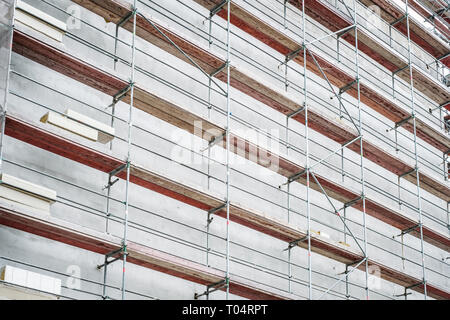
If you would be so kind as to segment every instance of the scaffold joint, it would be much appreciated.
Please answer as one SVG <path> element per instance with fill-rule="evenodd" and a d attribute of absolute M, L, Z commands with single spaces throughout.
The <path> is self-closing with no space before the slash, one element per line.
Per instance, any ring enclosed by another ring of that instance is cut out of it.
<path fill-rule="evenodd" d="M 291 249 L 296 246 L 301 242 L 303 242 L 307 240 L 308 240 L 309 236 L 307 235 L 299 239 L 291 241 L 290 243 L 289 241 L 288 247 L 282 251 L 286 251 Z"/>
<path fill-rule="evenodd" d="M 106 254 L 105 255 L 105 261 L 103 264 L 99 265 L 97 265 L 97 269 L 101 270 L 100 269 L 120 259 L 120 257 L 121 256 L 125 256 L 129 254 L 126 251 L 126 245 L 116 250 L 114 250 Z M 109 260 L 108 259 L 117 255 L 118 253 L 120 256 L 116 257 Z"/>
<path fill-rule="evenodd" d="M 426 284 L 425 280 L 423 280 L 419 282 L 410 286 L 406 287 L 405 286 L 405 291 L 409 289 L 411 289 L 415 287 L 417 287 L 421 285 L 425 285 Z"/>
<path fill-rule="evenodd" d="M 136 14 L 137 10 L 137 8 L 133 8 L 133 10 L 128 13 L 116 24 L 118 26 L 116 27 L 121 27 L 126 23 Z"/>
<path fill-rule="evenodd" d="M 302 112 L 306 109 L 306 105 L 304 103 L 303 106 L 295 111 L 292 112 L 287 115 L 288 118 L 290 118 L 297 115 L 298 114 Z"/>
<path fill-rule="evenodd" d="M 396 70 L 392 72 L 392 74 L 393 76 L 398 73 L 404 70 L 409 67 L 409 64 L 407 64 L 407 65 Z"/>
<path fill-rule="evenodd" d="M 354 23 L 353 25 L 349 26 L 347 29 L 337 33 L 336 35 L 338 39 L 346 34 L 357 27 Z"/>
<path fill-rule="evenodd" d="M 286 55 L 285 61 L 284 64 L 285 64 L 293 59 L 300 54 L 300 53 L 304 48 L 303 44 L 301 47 L 295 50 L 294 50 Z"/>
<path fill-rule="evenodd" d="M 300 172 L 295 174 L 288 178 L 288 182 L 286 183 L 290 183 L 293 182 L 297 180 L 309 170 L 305 169 Z"/>
<path fill-rule="evenodd" d="M 226 203 L 223 204 L 215 208 L 211 209 L 208 211 L 208 215 L 214 214 L 216 212 L 221 210 L 226 207 Z"/>
<path fill-rule="evenodd" d="M 340 95 L 350 89 L 353 85 L 353 84 L 357 83 L 358 79 L 356 77 L 356 79 L 352 81 L 346 85 L 339 89 L 339 95 Z"/>
<path fill-rule="evenodd" d="M 390 22 L 390 26 L 393 26 L 398 23 L 404 20 L 407 16 L 406 12 L 403 16 L 395 20 L 391 23 Z"/>
<path fill-rule="evenodd" d="M 399 175 L 399 178 L 401 178 L 410 174 L 416 171 L 417 171 L 417 167 L 415 166 L 414 168 L 406 172 Z"/>
<path fill-rule="evenodd" d="M 411 119 L 412 119 L 416 116 L 413 114 L 412 114 L 406 118 L 399 121 L 395 123 L 394 127 L 390 128 L 391 129 L 386 129 L 386 132 L 388 132 L 392 130 L 396 130 L 397 128 L 402 126 L 403 125 Z"/>
<path fill-rule="evenodd" d="M 126 95 L 133 85 L 134 84 L 130 82 L 125 88 L 121 90 L 116 94 L 113 97 L 113 104 L 117 103 L 119 101 Z"/>
<path fill-rule="evenodd" d="M 362 199 L 362 195 L 360 196 L 359 196 L 356 198 L 345 203 L 344 204 L 344 208 L 347 208 L 352 206 L 358 202 L 358 201 Z"/>
<path fill-rule="evenodd" d="M 214 77 L 215 76 L 221 72 L 228 66 L 229 62 L 230 61 L 225 61 L 227 62 L 223 62 L 225 63 L 223 64 L 217 69 L 210 73 L 210 77 Z"/>
<path fill-rule="evenodd" d="M 228 3 L 229 0 L 223 0 L 223 1 L 214 7 L 210 10 L 210 18 L 211 18 L 216 14 L 223 9 L 224 5 Z"/>
<path fill-rule="evenodd" d="M 363 258 L 359 260 L 357 260 L 353 262 L 346 264 L 346 269 L 349 267 L 360 264 L 361 263 L 366 260 L 366 257 Z M 346 271 L 345 273 L 347 273 L 347 270 Z"/>
<path fill-rule="evenodd" d="M 420 222 L 419 224 L 417 224 L 413 226 L 408 228 L 401 231 L 401 232 L 402 233 L 397 236 L 402 236 L 411 232 L 415 230 L 421 226 Z"/>
<path fill-rule="evenodd" d="M 209 294 L 221 289 L 222 288 L 228 286 L 229 282 L 228 278 L 225 278 L 225 279 L 215 283 L 210 284 L 206 286 L 208 288 L 204 292 L 200 294 L 196 293 L 194 295 L 194 299 L 196 300 L 201 297 L 204 296 L 209 296 Z"/>
<path fill-rule="evenodd" d="M 127 160 L 127 162 L 121 165 L 115 169 L 110 172 L 109 174 L 111 177 L 115 176 L 127 168 L 128 162 Z"/>

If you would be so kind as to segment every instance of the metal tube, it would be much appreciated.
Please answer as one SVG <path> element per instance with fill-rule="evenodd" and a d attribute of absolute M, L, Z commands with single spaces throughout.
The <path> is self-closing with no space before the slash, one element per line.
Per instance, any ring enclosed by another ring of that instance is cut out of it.
<path fill-rule="evenodd" d="M 310 168 L 311 170 L 318 165 L 322 163 L 328 159 L 332 156 L 338 153 L 342 150 L 349 145 L 353 143 L 359 139 L 361 140 L 361 138 L 362 137 L 358 136 L 357 137 L 342 145 L 341 146 L 341 147 L 329 154 L 325 157 L 314 163 Z"/>
<path fill-rule="evenodd" d="M 328 201 L 331 205 L 336 213 L 343 223 L 344 225 L 347 229 L 349 233 L 355 241 L 358 246 L 363 253 L 365 253 L 364 249 L 362 248 L 357 239 L 351 231 L 343 219 L 341 215 L 334 205 L 326 192 L 323 187 L 318 180 L 314 173 L 311 171 L 310 173 L 313 177 L 317 185 L 318 185 L 322 192 L 326 197 Z"/>
<path fill-rule="evenodd" d="M 355 25 L 351 25 L 346 27 L 345 27 L 335 32 L 331 33 L 328 34 L 322 37 L 316 39 L 307 43 L 305 39 L 305 46 L 309 46 L 316 43 L 316 42 L 320 42 L 331 36 L 337 35 L 341 33 L 344 33 L 349 30 L 355 27 Z"/>
<path fill-rule="evenodd" d="M 355 56 L 356 74 L 357 92 L 358 98 L 357 100 L 359 125 L 360 139 L 360 163 L 361 177 L 360 175 L 361 183 L 361 195 L 363 207 L 363 236 L 364 240 L 363 247 L 365 263 L 365 282 L 366 300 L 369 300 L 368 273 L 368 265 L 367 242 L 367 236 L 366 213 L 365 188 L 364 156 L 363 143 L 363 131 L 362 120 L 361 103 L 360 80 L 359 53 L 358 31 L 357 8 L 356 4 L 356 0 L 353 1 L 355 32 Z"/>
<path fill-rule="evenodd" d="M 14 26 L 16 7 L 16 1 L 14 1 L 12 15 L 11 19 L 11 23 L 9 32 L 10 32 L 9 46 L 6 47 L 9 48 L 7 63 L 7 72 L 4 101 L 0 101 L 0 104 L 3 104 L 1 112 L 2 112 L 1 117 L 1 123 L 0 144 L 0 174 L 3 170 L 3 165 L 4 143 L 5 129 L 6 123 L 6 119 L 8 106 L 8 102 L 10 79 L 11 66 L 12 52 L 12 47 Z"/>
<path fill-rule="evenodd" d="M 321 295 L 318 299 L 319 300 L 329 292 L 338 284 L 342 281 L 343 281 L 343 279 L 348 277 L 348 275 L 358 268 L 366 259 L 365 258 L 362 260 L 348 272 L 345 273 L 344 277 L 341 276 L 334 284 Z"/>
<path fill-rule="evenodd" d="M 411 49 L 410 26 L 410 22 L 408 10 L 409 4 L 408 0 L 405 0 L 406 10 L 407 39 L 408 41 L 408 57 L 410 80 L 410 86 L 411 102 L 413 123 L 414 139 L 414 146 L 415 162 L 416 170 L 417 192 L 418 205 L 419 221 L 420 234 L 421 246 L 421 250 L 422 270 L 424 290 L 424 299 L 427 300 L 427 288 L 425 266 L 423 231 L 422 211 L 421 194 L 419 173 L 418 166 L 417 134 L 417 128 L 415 110 L 414 85 L 413 72 L 411 60 Z"/>
<path fill-rule="evenodd" d="M 292 285 L 291 283 L 292 273 L 291 254 L 291 249 L 293 249 L 289 247 L 288 252 L 288 292 L 291 293 L 292 293 Z"/>
<path fill-rule="evenodd" d="M 312 293 L 312 277 L 311 244 L 310 226 L 311 222 L 310 207 L 310 172 L 309 165 L 310 167 L 309 158 L 309 135 L 308 112 L 308 106 L 307 99 L 308 95 L 307 84 L 307 61 L 306 57 L 307 53 L 306 42 L 306 23 L 305 4 L 305 0 L 302 0 L 302 25 L 303 37 L 302 37 L 304 72 L 303 71 L 304 87 L 305 128 L 306 152 L 306 174 L 307 178 L 306 199 L 307 223 L 308 251 L 308 296 L 309 300 L 313 300 Z"/>
<path fill-rule="evenodd" d="M 336 93 L 331 83 L 326 75 L 323 71 L 322 67 L 320 65 L 312 52 L 308 50 L 309 53 L 320 72 L 322 76 L 326 81 L 329 86 L 331 91 L 335 95 L 339 102 L 342 108 L 347 114 L 349 118 L 349 119 L 358 131 L 359 131 L 359 128 L 355 123 L 352 117 L 345 106 L 342 102 L 341 97 L 338 93 Z M 304 58 L 306 61 L 306 55 L 305 53 Z M 357 134 L 360 135 L 360 132 Z M 305 46 L 305 50 L 306 52 L 306 48 Z"/>
<path fill-rule="evenodd" d="M 230 24 L 231 18 L 230 14 L 231 4 L 231 0 L 227 0 L 227 55 L 227 75 L 226 98 L 227 119 L 226 134 L 226 198 L 226 218 L 227 222 L 226 231 L 226 293 L 226 299 L 229 300 L 229 279 L 230 273 L 229 269 L 230 259 L 230 237 L 229 239 L 230 232 L 229 228 L 230 222 L 230 203 L 229 199 L 230 191 L 230 165 L 229 161 L 230 141 L 230 79 L 230 39 Z"/>
<path fill-rule="evenodd" d="M 105 300 L 107 298 L 106 294 L 107 272 L 107 266 L 108 268 L 107 262 L 108 256 L 105 255 L 104 266 L 104 268 L 103 273 L 104 271 L 103 277 L 103 281 L 102 298 Z"/>
<path fill-rule="evenodd" d="M 288 183 L 287 186 L 287 220 L 289 224 L 290 221 L 290 183 Z"/>
<path fill-rule="evenodd" d="M 123 248 L 123 259 L 122 282 L 122 300 L 126 299 L 125 298 L 125 277 L 127 254 L 127 240 L 129 208 L 129 197 L 130 177 L 131 169 L 130 165 L 131 159 L 131 139 L 133 123 L 134 94 L 135 67 L 136 39 L 136 30 L 137 0 L 134 0 L 133 9 L 133 25 L 132 48 L 132 58 L 130 87 L 130 99 L 129 112 L 128 129 L 127 154 L 126 187 L 125 210 L 124 225 Z"/>

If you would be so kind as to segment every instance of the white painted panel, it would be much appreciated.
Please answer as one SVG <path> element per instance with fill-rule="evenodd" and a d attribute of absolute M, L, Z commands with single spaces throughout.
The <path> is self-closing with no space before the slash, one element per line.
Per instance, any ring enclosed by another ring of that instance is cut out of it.
<path fill-rule="evenodd" d="M 5 283 L 0 283 L 0 300 L 57 300 L 57 296 L 36 291 L 29 289 L 18 287 Z"/>
<path fill-rule="evenodd" d="M 61 30 L 50 25 L 41 20 L 38 19 L 20 10 L 17 10 L 15 16 L 16 24 L 21 24 L 33 29 L 59 42 L 62 42 L 64 34 Z"/>
<path fill-rule="evenodd" d="M 4 185 L 22 190 L 37 196 L 43 198 L 48 201 L 54 203 L 57 199 L 57 193 L 53 190 L 30 182 L 4 173 L 0 173 L 0 179 Z"/>
<path fill-rule="evenodd" d="M 105 143 L 109 142 L 114 138 L 115 132 L 114 128 L 103 123 L 98 121 L 76 112 L 70 109 L 66 110 L 66 114 L 69 118 L 79 122 L 93 128 L 98 130 L 98 141 L 101 143 Z"/>
<path fill-rule="evenodd" d="M 61 295 L 61 280 L 59 279 L 26 270 L 15 267 L 9 266 L 3 266 L 1 273 L 1 280 L 14 285 L 22 286 L 28 288 L 47 292 L 51 294 L 57 295 Z"/>
<path fill-rule="evenodd" d="M 2 198 L 15 203 L 19 203 L 42 211 L 46 213 L 50 213 L 50 202 L 42 198 L 38 197 L 32 195 L 4 185 L 0 185 L 0 198 Z"/>
<path fill-rule="evenodd" d="M 94 129 L 80 123 L 74 120 L 72 120 L 64 116 L 51 111 L 42 117 L 40 121 L 44 123 L 49 123 L 56 126 L 88 139 L 94 141 L 98 141 L 98 131 Z"/>
<path fill-rule="evenodd" d="M 63 32 L 67 31 L 67 25 L 61 21 L 34 7 L 28 4 L 21 0 L 18 0 L 16 5 L 17 11 L 22 11 L 38 19 L 43 21 L 48 24 L 58 29 Z"/>

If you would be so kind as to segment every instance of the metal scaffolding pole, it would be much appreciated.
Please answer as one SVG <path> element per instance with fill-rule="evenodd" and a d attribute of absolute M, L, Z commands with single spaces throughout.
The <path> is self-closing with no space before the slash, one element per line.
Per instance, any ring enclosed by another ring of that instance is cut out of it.
<path fill-rule="evenodd" d="M 109 234 L 110 199 L 111 188 L 119 179 L 112 180 L 113 177 L 126 170 L 125 200 L 123 202 L 125 209 L 123 221 L 123 237 L 120 249 L 110 252 L 105 255 L 104 264 L 96 266 L 99 269 L 103 268 L 103 286 L 102 297 L 104 300 L 109 298 L 106 294 L 108 265 L 118 260 L 122 257 L 122 274 L 121 299 L 125 301 L 126 287 L 126 272 L 128 235 L 130 182 L 131 166 L 131 155 L 133 120 L 134 98 L 135 78 L 136 64 L 135 66 L 136 46 L 136 32 L 137 0 L 134 0 L 132 11 L 119 22 L 116 27 L 115 42 L 114 67 L 116 68 L 117 59 L 116 57 L 117 51 L 118 29 L 132 18 L 133 24 L 131 50 L 131 72 L 129 85 L 114 96 L 111 106 L 113 107 L 112 120 L 113 122 L 115 104 L 128 94 L 130 95 L 129 112 L 129 117 L 127 123 L 128 129 L 127 140 L 127 158 L 126 163 L 113 170 L 109 173 L 108 182 L 105 187 L 107 190 L 106 231 Z"/>
<path fill-rule="evenodd" d="M 131 157 L 131 139 L 133 124 L 134 93 L 135 70 L 136 36 L 136 30 L 137 0 L 134 0 L 133 7 L 133 22 L 132 45 L 132 63 L 131 68 L 130 91 L 129 118 L 128 122 L 127 157 L 126 188 L 125 211 L 124 229 L 123 242 L 123 259 L 122 282 L 122 300 L 126 299 L 125 298 L 125 291 L 126 277 L 125 279 L 127 248 L 127 240 L 129 209 L 129 197 L 130 175 L 131 167 L 130 169 Z"/>
<path fill-rule="evenodd" d="M 360 172 L 361 184 L 361 197 L 363 208 L 363 234 L 364 242 L 363 247 L 365 263 L 365 282 L 366 300 L 369 300 L 368 273 L 368 269 L 367 238 L 366 212 L 365 189 L 365 182 L 364 161 L 363 138 L 362 115 L 361 97 L 360 86 L 360 77 L 359 54 L 358 29 L 358 18 L 356 0 L 353 0 L 354 22 L 355 27 L 354 31 L 355 37 L 355 61 L 356 75 L 357 95 L 358 119 L 360 139 L 360 166 L 361 174 Z M 346 277 L 346 281 L 348 281 L 348 277 Z"/>
<path fill-rule="evenodd" d="M 11 66 L 12 48 L 16 2 L 15 0 L 4 1 L 4 5 L 10 12 L 5 12 L 0 21 L 0 40 L 1 38 L 0 48 L 5 48 L 7 55 L 6 59 L 1 59 L 0 66 L 4 73 L 5 78 L 0 80 L 2 82 L 0 88 L 1 92 L 0 92 L 2 99 L 0 101 L 1 130 L 0 135 L 0 173 L 4 172 L 3 171 L 4 145 L 5 128 L 8 106 L 8 102 Z"/>
<path fill-rule="evenodd" d="M 305 167 L 306 173 L 306 203 L 307 219 L 307 223 L 308 265 L 308 296 L 309 300 L 313 300 L 312 293 L 312 273 L 311 240 L 311 231 L 310 226 L 311 222 L 310 201 L 310 170 L 309 147 L 309 135 L 308 112 L 308 104 L 307 97 L 308 99 L 307 80 L 307 61 L 306 54 L 307 56 L 306 39 L 306 23 L 305 4 L 305 0 L 302 0 L 302 42 L 304 69 L 303 75 L 304 85 L 304 103 L 305 121 L 306 161 Z"/>
<path fill-rule="evenodd" d="M 308 231 L 307 235 L 308 245 L 309 294 L 310 299 L 312 299 L 311 260 L 311 235 L 310 224 L 311 216 L 310 209 L 309 190 L 310 184 L 309 177 L 312 176 L 322 192 L 325 196 L 337 215 L 343 223 L 344 227 L 344 237 L 346 237 L 345 229 L 356 243 L 363 254 L 363 259 L 350 264 L 346 266 L 345 276 L 341 278 L 322 294 L 319 299 L 326 295 L 329 291 L 345 278 L 346 284 L 346 294 L 348 297 L 348 275 L 356 269 L 354 266 L 349 272 L 347 266 L 356 264 L 358 266 L 365 262 L 365 291 L 366 299 L 369 299 L 368 276 L 367 235 L 366 216 L 365 193 L 364 156 L 362 130 L 362 112 L 360 90 L 360 78 L 359 57 L 356 0 L 353 1 L 354 22 L 351 26 L 344 29 L 345 33 L 354 30 L 355 38 L 355 65 L 356 73 L 355 80 L 348 84 L 337 93 L 334 89 L 313 53 L 307 48 L 324 40 L 328 37 L 333 36 L 339 37 L 339 32 L 335 32 L 306 43 L 305 8 L 304 0 L 302 0 L 303 26 L 303 52 L 304 70 L 305 122 L 306 158 L 307 192 L 306 200 L 307 208 L 307 225 Z M 350 121 L 358 132 L 357 137 L 345 143 L 338 149 L 311 165 L 310 164 L 309 148 L 308 115 L 308 106 L 307 102 L 308 94 L 306 69 L 307 71 L 307 53 L 309 53 L 315 65 L 329 85 L 330 89 L 338 99 L 340 107 L 347 115 Z M 341 209 L 337 209 L 330 199 L 327 193 L 316 176 L 313 169 L 317 166 L 323 164 L 326 160 L 342 151 L 345 147 L 358 141 L 360 142 L 360 161 L 359 165 L 361 170 L 359 181 L 361 185 L 361 195 L 355 199 L 345 203 Z M 347 207 L 350 207 L 362 200 L 363 212 L 363 243 L 361 245 L 347 224 L 345 215 Z M 340 95 L 348 89 L 356 85 L 357 92 L 358 123 L 355 122 L 342 101 Z M 342 210 L 344 210 L 344 218 L 340 215 Z"/>
<path fill-rule="evenodd" d="M 229 161 L 230 143 L 230 112 L 231 114 L 230 105 L 230 52 L 231 54 L 230 45 L 230 33 L 231 17 L 230 13 L 231 5 L 231 0 L 227 0 L 227 59 L 226 63 L 227 65 L 227 74 L 226 103 L 227 113 L 226 136 L 226 224 L 227 222 L 226 229 L 226 279 L 225 277 L 226 285 L 226 298 L 228 301 L 229 295 L 229 279 L 230 273 L 229 269 L 230 255 L 230 237 L 229 239 L 230 232 L 229 228 L 230 222 L 230 203 L 229 199 L 230 187 L 230 165 Z"/>
<path fill-rule="evenodd" d="M 218 88 L 225 93 L 226 101 L 226 121 L 225 134 L 217 137 L 210 141 L 207 148 L 202 151 L 202 155 L 205 150 L 208 150 L 208 165 L 207 169 L 208 189 L 210 188 L 210 151 L 213 146 L 225 139 L 226 162 L 225 166 L 226 170 L 226 180 L 225 203 L 219 207 L 208 210 L 206 230 L 206 264 L 209 268 L 209 253 L 211 249 L 209 246 L 210 226 L 213 220 L 213 214 L 225 208 L 226 212 L 226 234 L 225 238 L 226 242 L 225 267 L 225 280 L 207 285 L 206 291 L 200 294 L 194 293 L 194 300 L 204 295 L 208 301 L 210 294 L 225 287 L 226 295 L 226 299 L 229 300 L 230 256 L 230 203 L 229 199 L 230 193 L 230 128 L 231 109 L 230 105 L 231 101 L 230 96 L 231 80 L 230 73 L 231 69 L 230 65 L 231 49 L 230 37 L 231 17 L 230 11 L 231 7 L 231 0 L 224 0 L 211 10 L 208 18 L 209 22 L 209 29 L 208 42 L 210 47 L 212 43 L 212 19 L 217 13 L 226 8 L 227 12 L 226 43 L 226 60 L 224 64 L 216 70 L 209 74 L 205 74 L 208 76 L 208 119 L 210 119 L 212 106 L 211 99 L 211 86 L 213 81 L 212 78 L 225 70 L 227 74 L 226 89 Z M 202 70 L 197 64 L 194 65 Z"/>
<path fill-rule="evenodd" d="M 408 60 L 410 79 L 409 88 L 410 86 L 411 102 L 411 107 L 412 109 L 411 116 L 413 120 L 414 147 L 415 165 L 416 177 L 417 193 L 418 207 L 419 221 L 418 225 L 420 234 L 421 252 L 422 277 L 422 282 L 424 289 L 424 299 L 427 300 L 427 288 L 425 267 L 424 246 L 423 233 L 422 210 L 422 206 L 420 184 L 418 162 L 417 137 L 417 133 L 416 131 L 417 127 L 415 113 L 415 105 L 414 86 L 413 71 L 411 57 L 412 56 L 411 52 L 410 23 L 408 8 L 409 8 L 409 4 L 408 0 L 405 0 L 406 12 L 405 10 L 407 32 L 408 52 Z"/>

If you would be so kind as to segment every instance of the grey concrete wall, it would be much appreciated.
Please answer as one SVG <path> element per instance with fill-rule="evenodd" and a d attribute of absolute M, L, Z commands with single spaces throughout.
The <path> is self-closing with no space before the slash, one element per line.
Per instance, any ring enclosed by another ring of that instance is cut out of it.
<path fill-rule="evenodd" d="M 53 216 L 100 231 L 105 231 L 106 190 L 107 175 L 13 139 L 6 137 L 4 171 L 58 191 L 58 202 L 51 207 Z M 190 260 L 206 263 L 206 212 L 132 184 L 130 188 L 130 225 L 129 239 Z M 13 54 L 9 111 L 34 124 L 49 108 L 63 113 L 68 107 L 105 123 L 110 123 L 107 106 L 111 103 L 111 98 L 18 55 Z M 100 299 L 103 273 L 95 268 L 103 261 L 103 256 L 5 227 L 0 227 L 1 263 L 18 265 L 61 278 L 65 286 L 63 294 L 71 298 Z M 171 160 L 185 146 L 198 152 L 205 146 L 204 142 L 164 122 L 138 110 L 133 110 L 132 162 L 225 196 L 225 171 L 223 165 L 213 163 L 208 186 L 207 164 L 199 161 L 191 163 Z M 208 80 L 200 71 L 150 44 L 138 39 L 137 66 L 147 73 L 136 72 L 136 79 L 139 84 L 207 118 Z M 232 222 L 230 229 L 231 273 L 287 290 L 288 282 L 287 244 Z M 234 159 L 231 174 L 231 201 L 287 221 L 286 188 L 278 188 L 286 179 L 247 160 Z M 232 48 L 232 64 L 249 72 L 262 81 L 284 93 L 284 70 L 278 66 L 284 57 L 233 26 Z M 412 261 L 401 262 L 402 246 L 399 238 L 391 239 L 400 231 L 371 217 L 367 217 L 368 235 L 368 254 L 370 258 L 421 278 L 419 240 L 406 235 L 403 243 L 415 249 L 404 248 L 404 255 Z M 76 36 L 110 52 L 114 50 L 114 25 L 84 9 L 80 9 L 82 23 L 80 29 L 70 29 L 61 48 L 106 70 L 112 70 L 114 65 L 112 58 L 77 41 Z M 166 25 L 207 48 L 208 23 L 203 23 L 207 11 L 189 0 L 177 1 L 141 1 L 138 6 Z M 195 292 L 204 292 L 203 286 L 147 269 L 127 264 L 127 288 L 130 298 L 192 299 Z M 285 116 L 232 88 L 232 131 L 247 130 L 249 126 L 279 135 L 281 140 L 280 153 L 285 154 Z M 396 176 L 365 159 L 367 183 L 366 194 L 389 207 L 398 208 L 398 202 L 389 196 L 397 196 Z M 111 146 L 92 143 L 49 125 L 46 129 L 122 159 L 126 157 L 128 105 L 119 102 L 114 126 L 118 136 Z M 344 241 L 343 226 L 322 194 L 312 190 L 312 229 L 327 232 L 336 241 Z M 337 156 L 330 158 L 326 166 L 319 166 L 316 172 L 358 192 L 360 187 L 359 155 L 346 150 L 345 167 L 349 175 L 343 181 L 339 170 L 341 161 Z M 393 153 L 393 133 L 386 134 L 386 129 L 394 124 L 363 104 L 364 135 L 366 139 Z M 308 88 L 312 105 L 324 113 L 350 125 L 347 119 L 340 120 L 335 99 L 331 100 L 325 81 L 308 73 Z M 442 260 L 447 252 L 425 243 L 427 280 L 449 290 L 449 268 Z M 209 266 L 225 270 L 225 220 L 216 216 L 211 226 Z M 424 224 L 446 234 L 446 203 L 423 190 Z M 346 266 L 313 253 L 313 284 L 327 289 Z M 283 31 L 282 1 L 240 1 L 236 2 Z M 291 252 L 294 265 L 292 291 L 300 297 L 307 297 L 307 251 L 295 247 Z M 291 187 L 291 210 L 289 222 L 306 230 L 305 186 L 295 183 Z M 287 155 L 300 165 L 305 163 L 304 126 L 291 120 L 289 139 L 292 146 Z M 430 167 L 421 164 L 421 170 L 444 182 L 438 170 L 442 155 L 422 141 L 418 141 L 421 163 L 431 163 Z M 26 1 L 63 21 L 68 19 L 66 12 L 78 8 L 66 0 Z M 317 161 L 341 146 L 310 129 L 312 157 Z M 291 63 L 289 73 L 290 86 L 285 95 L 302 103 L 302 67 Z M 112 189 L 111 214 L 121 218 L 124 214 L 125 181 L 119 181 Z M 225 98 L 213 86 L 211 121 L 224 126 Z M 391 79 L 378 76 L 372 62 L 361 54 L 361 74 L 369 80 L 389 88 Z M 224 57 L 225 22 L 216 16 L 212 34 L 217 38 L 209 50 Z M 402 287 L 381 280 L 381 287 L 372 292 L 372 298 L 385 299 L 404 292 Z M 411 135 L 401 129 L 399 144 L 404 147 L 397 156 L 413 165 Z M 363 298 L 364 273 L 356 270 L 350 277 L 350 294 L 356 298 Z M 357 238 L 362 238 L 362 213 L 350 208 L 347 212 L 348 224 Z M 353 48 L 341 42 L 342 68 L 352 74 Z M 436 127 L 435 119 L 426 112 L 429 102 L 417 93 L 417 104 L 421 118 Z M 415 206 L 415 185 L 402 181 L 402 199 Z M 120 288 L 121 264 L 113 264 L 108 273 L 108 284 Z M 335 59 L 335 39 L 331 39 L 317 47 L 321 53 Z M 73 279 L 67 277 L 75 270 L 80 270 L 82 280 L 80 290 L 70 289 Z M 290 24 L 286 33 L 301 43 L 300 23 Z M 324 29 L 309 19 L 307 32 L 317 37 L 325 34 Z M 346 96 L 345 101 L 351 115 L 357 116 L 356 100 Z M 124 80 L 129 78 L 129 68 L 119 63 L 116 71 Z M 111 221 L 109 232 L 120 236 L 123 231 L 120 223 Z M 408 110 L 406 86 L 397 80 L 398 87 L 406 96 L 398 102 Z M 119 43 L 119 57 L 130 60 L 129 47 Z M 302 21 L 298 11 L 289 6 L 288 19 L 297 22 Z M 215 146 L 211 152 L 223 163 L 223 151 Z M 417 213 L 403 206 L 398 210 L 417 219 Z M 132 36 L 121 29 L 119 38 L 128 43 Z M 112 288 L 107 293 L 114 298 L 120 298 L 119 290 Z M 342 282 L 334 290 L 345 294 L 345 286 Z M 353 249 L 358 246 L 347 234 L 346 239 Z M 223 292 L 216 292 L 211 298 L 224 298 Z M 322 293 L 315 288 L 313 297 L 318 298 Z M 423 298 L 418 293 L 409 298 Z M 33 266 L 49 269 L 40 271 Z"/>

